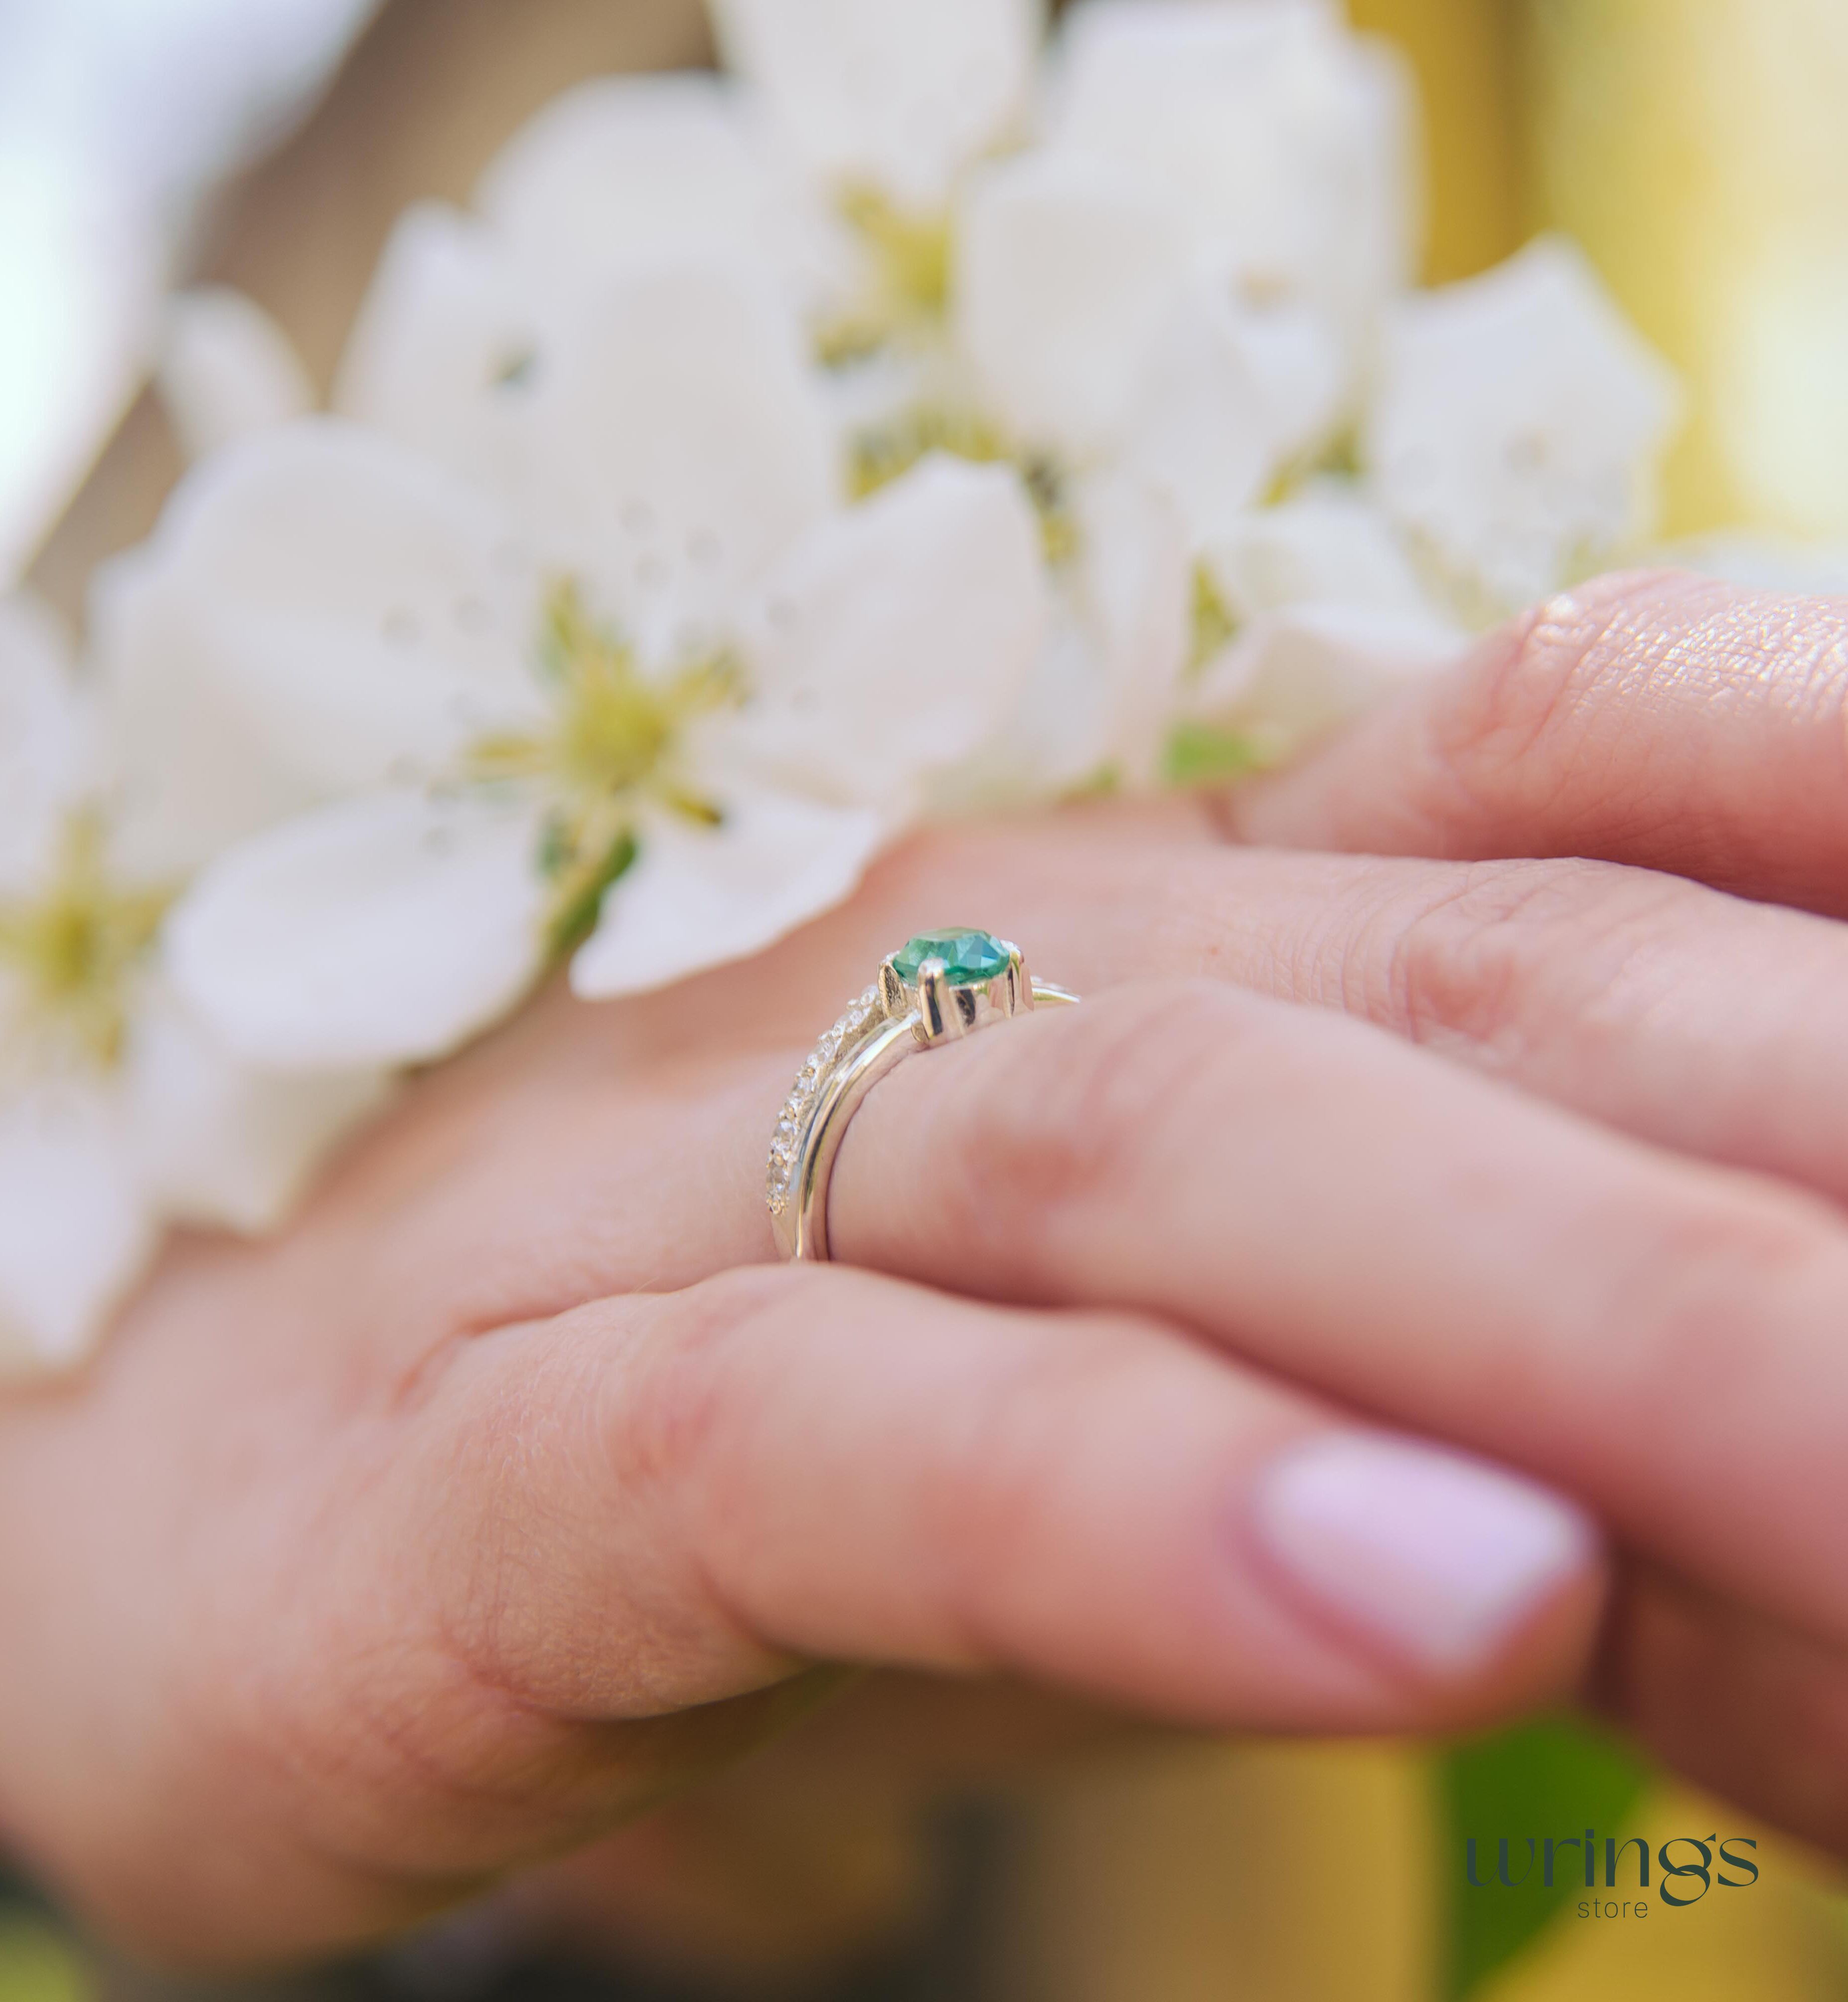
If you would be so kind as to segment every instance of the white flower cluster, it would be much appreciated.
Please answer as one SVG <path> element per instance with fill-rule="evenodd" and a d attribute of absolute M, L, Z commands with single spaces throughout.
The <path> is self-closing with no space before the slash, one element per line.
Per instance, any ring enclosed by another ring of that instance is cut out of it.
<path fill-rule="evenodd" d="M 261 1228 L 401 1067 L 440 1059 L 504 1015 L 556 964 L 588 999 L 650 989 L 758 950 L 847 895 L 877 850 L 917 818 L 1270 761 L 1451 655 L 1470 628 L 1589 569 L 1644 532 L 1675 390 L 1567 245 L 1543 242 L 1490 276 L 1428 296 L 1411 291 L 1416 200 L 1410 90 L 1388 51 L 1350 33 L 1330 0 L 1079 0 L 1048 49 L 1037 0 L 713 0 L 728 73 L 599 80 L 567 95 L 517 137 L 486 173 L 472 212 L 417 208 L 392 238 L 324 415 L 280 337 L 244 301 L 202 295 L 180 311 L 164 379 L 197 460 L 151 542 L 99 576 L 82 664 L 23 606 L 0 623 L 0 1348 L 21 1366 L 80 1355 L 171 1220 Z"/>

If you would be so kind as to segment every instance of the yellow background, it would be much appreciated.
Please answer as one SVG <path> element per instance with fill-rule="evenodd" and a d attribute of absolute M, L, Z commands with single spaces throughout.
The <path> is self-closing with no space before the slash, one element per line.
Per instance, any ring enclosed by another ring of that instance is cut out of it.
<path fill-rule="evenodd" d="M 1848 7 L 1840 0 L 1350 0 L 1356 24 L 1393 34 L 1414 58 L 1424 92 L 1432 163 L 1428 276 L 1439 281 L 1465 275 L 1499 259 L 1538 226 L 1560 225 L 1580 238 L 1638 326 L 1682 371 L 1690 392 L 1689 425 L 1669 469 L 1669 529 L 1676 534 L 1748 523 L 1805 538 L 1848 539 Z"/>

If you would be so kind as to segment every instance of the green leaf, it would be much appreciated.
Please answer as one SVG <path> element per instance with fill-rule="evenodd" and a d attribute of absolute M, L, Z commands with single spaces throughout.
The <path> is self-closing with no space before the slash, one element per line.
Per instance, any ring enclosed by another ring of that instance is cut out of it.
<path fill-rule="evenodd" d="M 1200 785 L 1249 776 L 1265 769 L 1270 760 L 1249 735 L 1194 722 L 1177 724 L 1170 738 L 1166 750 L 1165 773 L 1169 783 L 1177 786 Z"/>
<path fill-rule="evenodd" d="M 1526 1725 L 1449 1748 L 1439 1755 L 1439 1885 L 1449 1906 L 1444 2002 L 1463 2002 L 1528 1948 L 1566 1906 L 1585 1892 L 1581 1849 L 1564 1846 L 1556 1853 L 1553 1885 L 1542 1882 L 1544 1841 L 1596 1833 L 1602 1885 L 1602 1843 L 1620 1830 L 1648 1782 L 1649 1770 L 1613 1739 L 1583 1723 L 1562 1718 Z M 1511 1889 L 1499 1881 L 1500 1841 L 1509 1841 L 1509 1875 L 1520 1881 Z M 1478 1889 L 1466 1874 L 1467 1843 L 1475 1839 Z M 1528 1839 L 1536 1845 L 1529 1868 Z"/>
<path fill-rule="evenodd" d="M 76 1941 L 51 1922 L 28 1909 L 10 1906 L 0 1914 L 0 2002 L 89 2002 L 101 1991 L 95 1969 L 88 1965 Z"/>

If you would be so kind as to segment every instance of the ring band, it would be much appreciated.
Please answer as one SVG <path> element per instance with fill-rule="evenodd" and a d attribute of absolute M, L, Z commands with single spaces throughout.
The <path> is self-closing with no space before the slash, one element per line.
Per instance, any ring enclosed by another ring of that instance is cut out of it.
<path fill-rule="evenodd" d="M 954 930 L 922 934 L 882 962 L 877 982 L 853 1002 L 810 1053 L 783 1107 L 774 1134 L 766 1181 L 766 1200 L 778 1247 L 785 1258 L 819 1261 L 828 1260 L 828 1195 L 834 1161 L 850 1121 L 873 1086 L 906 1059 L 1041 1006 L 1074 1006 L 1079 998 L 1065 989 L 1032 979 L 1019 948 L 984 931 Z"/>

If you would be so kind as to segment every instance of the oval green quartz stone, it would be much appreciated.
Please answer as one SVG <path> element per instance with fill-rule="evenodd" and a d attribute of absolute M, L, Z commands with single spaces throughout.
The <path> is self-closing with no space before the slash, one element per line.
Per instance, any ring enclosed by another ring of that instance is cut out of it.
<path fill-rule="evenodd" d="M 1005 944 L 987 932 L 969 929 L 957 929 L 923 933 L 910 940 L 894 957 L 893 964 L 901 980 L 915 986 L 924 961 L 935 958 L 944 961 L 950 985 L 962 986 L 987 983 L 1006 971 L 1011 957 Z"/>

